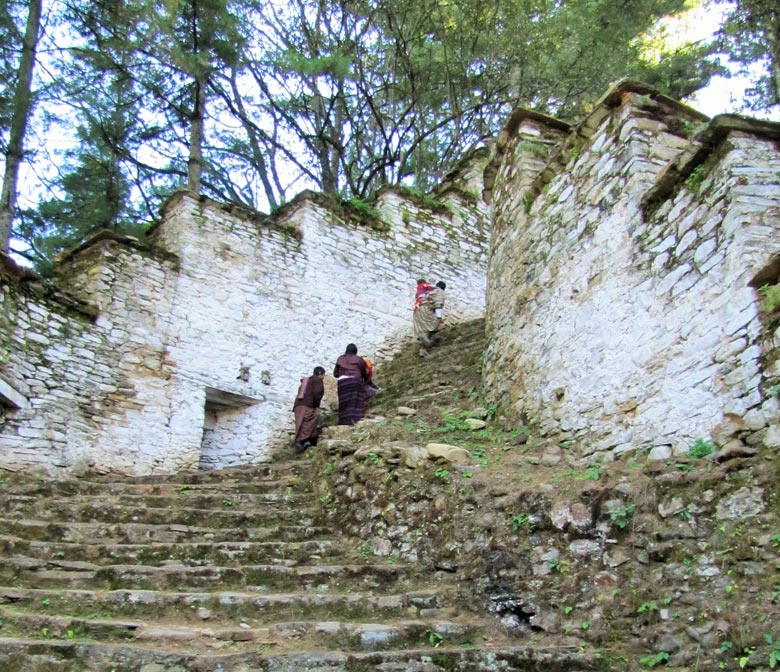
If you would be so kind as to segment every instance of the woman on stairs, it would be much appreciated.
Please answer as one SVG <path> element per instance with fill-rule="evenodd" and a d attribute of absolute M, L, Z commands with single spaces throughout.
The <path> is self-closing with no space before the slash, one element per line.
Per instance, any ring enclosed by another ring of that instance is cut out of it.
<path fill-rule="evenodd" d="M 357 354 L 357 346 L 353 343 L 349 343 L 346 348 L 345 353 L 339 357 L 334 368 L 333 376 L 337 379 L 339 425 L 353 425 L 365 417 L 366 407 L 365 385 L 369 377 L 368 368 L 364 359 Z"/>

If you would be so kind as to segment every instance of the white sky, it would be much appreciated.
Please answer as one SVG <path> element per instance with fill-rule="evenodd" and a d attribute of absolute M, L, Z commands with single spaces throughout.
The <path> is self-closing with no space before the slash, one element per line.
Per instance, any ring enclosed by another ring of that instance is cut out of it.
<path fill-rule="evenodd" d="M 750 85 L 749 77 L 737 76 L 729 78 L 717 76 L 712 78 L 710 84 L 696 93 L 685 102 L 696 109 L 711 117 L 725 113 L 736 113 L 780 121 L 780 110 L 776 110 L 772 115 L 759 115 L 753 112 L 742 112 L 741 105 L 745 91 Z M 710 39 L 722 23 L 723 13 L 733 5 L 722 3 L 715 3 L 710 0 L 705 0 L 700 6 L 693 9 L 680 18 L 678 27 L 667 27 L 667 37 L 671 34 L 679 35 L 680 40 L 693 41 Z"/>

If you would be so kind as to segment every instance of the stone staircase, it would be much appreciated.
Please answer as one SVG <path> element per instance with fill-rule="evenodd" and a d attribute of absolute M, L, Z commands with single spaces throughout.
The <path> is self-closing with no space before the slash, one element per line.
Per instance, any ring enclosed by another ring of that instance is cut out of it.
<path fill-rule="evenodd" d="M 79 670 L 165 672 L 197 670 L 381 670 L 524 669 L 515 665 L 529 654 L 524 647 L 511 647 L 493 619 L 465 613 L 453 600 L 453 581 L 444 571 L 420 576 L 414 566 L 363 556 L 341 544 L 338 531 L 319 525 L 321 507 L 313 491 L 309 460 L 296 460 L 251 467 L 164 477 L 127 478 L 92 476 L 60 482 L 43 481 L 17 476 L 4 478 L 0 524 L 0 671 L 61 672 Z"/>
<path fill-rule="evenodd" d="M 420 358 L 416 346 L 405 347 L 392 361 L 381 364 L 377 369 L 377 379 L 382 391 L 371 403 L 369 415 L 386 415 L 390 418 L 398 405 L 413 405 L 417 408 L 438 404 L 445 405 L 479 388 L 480 384 L 480 364 L 485 345 L 485 323 L 483 319 L 478 319 L 445 328 L 441 333 L 440 343 L 430 349 L 429 354 L 425 359 Z"/>
<path fill-rule="evenodd" d="M 594 661 L 572 645 L 547 649 L 534 642 L 520 641 L 498 619 L 475 606 L 453 572 L 368 552 L 342 518 L 332 514 L 361 503 L 323 501 L 324 472 L 340 459 L 351 429 L 327 427 L 316 453 L 290 459 L 289 453 L 269 464 L 167 476 L 129 477 L 91 473 L 57 482 L 19 474 L 0 474 L 0 672 L 223 672 L 274 671 L 415 672 L 532 670 L 550 672 L 595 670 Z M 423 363 L 410 347 L 380 370 L 383 393 L 372 402 L 371 416 L 391 415 L 399 404 L 410 403 L 422 410 L 464 396 L 478 381 L 484 323 L 476 321 L 445 332 L 443 341 Z M 355 428 L 355 446 L 360 443 L 363 422 Z"/>

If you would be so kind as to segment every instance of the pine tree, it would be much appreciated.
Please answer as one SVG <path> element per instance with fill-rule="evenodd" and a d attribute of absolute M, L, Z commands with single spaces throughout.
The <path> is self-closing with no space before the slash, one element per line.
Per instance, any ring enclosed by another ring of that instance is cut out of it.
<path fill-rule="evenodd" d="M 42 0 L 29 0 L 26 27 L 22 42 L 21 55 L 13 95 L 13 100 L 8 137 L 8 143 L 5 149 L 5 169 L 0 197 L 0 245 L 5 252 L 9 251 L 12 226 L 17 200 L 17 185 L 20 165 L 23 158 L 24 139 L 32 105 L 32 79 L 40 28 L 42 5 Z"/>

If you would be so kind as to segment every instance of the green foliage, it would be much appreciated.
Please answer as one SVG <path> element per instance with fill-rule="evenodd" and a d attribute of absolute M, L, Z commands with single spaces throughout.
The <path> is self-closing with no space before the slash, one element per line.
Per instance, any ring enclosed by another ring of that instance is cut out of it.
<path fill-rule="evenodd" d="M 682 130 L 684 134 L 687 138 L 692 138 L 702 130 L 706 125 L 702 122 L 696 122 L 686 119 L 681 119 L 679 123 Z"/>
<path fill-rule="evenodd" d="M 364 200 L 385 184 L 411 184 L 424 195 L 439 183 L 457 159 L 497 134 L 517 103 L 572 121 L 591 109 L 612 81 L 625 77 L 641 79 L 674 96 L 689 93 L 709 75 L 706 49 L 684 47 L 651 59 L 640 41 L 658 18 L 681 9 L 682 0 L 661 3 L 638 0 L 629 9 L 605 2 L 503 0 L 487 5 L 479 0 L 445 3 L 434 0 L 356 3 L 300 0 L 288 7 L 256 0 L 125 1 L 71 0 L 52 5 L 44 47 L 50 61 L 46 76 L 57 80 L 35 82 L 38 143 L 25 156 L 43 156 L 46 165 L 45 208 L 30 207 L 25 237 L 41 246 L 33 252 L 46 260 L 104 222 L 117 226 L 155 218 L 160 203 L 202 164 L 201 191 L 217 200 L 273 210 L 306 182 L 321 191 Z M 0 62 L 0 140 L 7 140 L 14 58 L 19 49 L 19 26 L 0 27 L 0 37 L 9 55 Z M 524 150 L 543 157 L 546 143 L 524 140 Z M 69 138 L 75 150 L 59 154 L 51 138 Z M 83 129 L 92 146 L 76 135 L 73 129 Z"/>
<path fill-rule="evenodd" d="M 765 111 L 776 110 L 780 105 L 780 79 L 777 74 L 780 70 L 780 48 L 777 7 L 775 0 L 740 0 L 740 2 L 728 3 L 725 19 L 720 29 L 720 39 L 721 47 L 726 53 L 731 61 L 743 66 L 740 70 L 741 74 L 748 77 L 751 83 L 745 93 L 744 106 L 750 111 Z"/>
<path fill-rule="evenodd" d="M 543 159 L 549 158 L 550 148 L 548 144 L 538 140 L 526 138 L 517 144 L 515 151 L 516 155 L 530 154 L 531 155 Z"/>
<path fill-rule="evenodd" d="M 713 443 L 702 438 L 698 438 L 689 448 L 689 455 L 694 458 L 699 459 L 703 458 L 713 453 L 715 449 Z"/>
<path fill-rule="evenodd" d="M 481 466 L 486 467 L 488 463 L 486 455 L 486 449 L 483 447 L 473 447 L 469 449 L 472 456 Z"/>
<path fill-rule="evenodd" d="M 416 187 L 402 186 L 398 188 L 400 193 L 416 201 L 425 207 L 430 210 L 437 211 L 442 209 L 442 203 L 431 195 Z"/>
<path fill-rule="evenodd" d="M 71 628 L 67 630 L 65 635 L 66 639 L 70 640 L 74 640 L 84 636 L 84 626 L 80 624 L 74 628 Z"/>
<path fill-rule="evenodd" d="M 579 480 L 591 480 L 596 481 L 600 479 L 601 475 L 601 469 L 598 465 L 593 465 L 585 470 L 585 472 L 578 476 Z"/>
<path fill-rule="evenodd" d="M 668 652 L 658 652 L 658 653 L 640 658 L 639 662 L 643 667 L 652 668 L 663 663 L 664 664 L 668 664 L 670 656 Z"/>
<path fill-rule="evenodd" d="M 765 634 L 764 639 L 770 648 L 769 659 L 769 665 L 771 669 L 775 669 L 780 663 L 780 638 L 774 638 L 769 634 Z"/>
<path fill-rule="evenodd" d="M 780 284 L 765 284 L 758 288 L 758 292 L 761 298 L 759 307 L 762 313 L 770 315 L 780 310 Z"/>
<path fill-rule="evenodd" d="M 437 478 L 441 480 L 446 481 L 448 477 L 449 473 L 449 471 L 445 468 L 439 468 L 435 470 L 434 475 Z"/>
<path fill-rule="evenodd" d="M 367 542 L 363 542 L 358 548 L 358 554 L 363 561 L 368 561 L 370 557 L 374 553 L 374 549 L 372 545 Z"/>
<path fill-rule="evenodd" d="M 438 409 L 442 417 L 442 424 L 434 428 L 433 431 L 438 434 L 448 434 L 467 431 L 471 431 L 466 421 L 469 416 L 469 411 L 463 411 L 456 415 L 447 412 L 443 409 Z"/>
<path fill-rule="evenodd" d="M 742 655 L 738 659 L 738 664 L 741 670 L 746 667 L 752 656 L 755 652 L 755 648 L 749 647 L 744 647 Z"/>
<path fill-rule="evenodd" d="M 534 531 L 535 525 L 529 514 L 522 513 L 524 514 L 518 514 L 511 517 L 509 523 L 512 530 L 517 531 L 522 528 L 527 528 L 528 532 Z"/>
<path fill-rule="evenodd" d="M 639 614 L 647 612 L 659 612 L 659 607 L 655 601 L 646 601 L 641 604 L 637 609 L 637 613 Z"/>
<path fill-rule="evenodd" d="M 429 645 L 437 649 L 442 643 L 444 639 L 443 635 L 433 630 L 428 630 L 426 633 L 426 637 Z"/>
<path fill-rule="evenodd" d="M 684 506 L 674 512 L 674 514 L 683 520 L 687 522 L 692 519 L 692 515 L 688 506 Z"/>
<path fill-rule="evenodd" d="M 618 508 L 610 512 L 610 519 L 618 528 L 623 529 L 627 527 L 633 517 L 636 508 L 634 504 L 630 504 L 619 508 Z"/>
<path fill-rule="evenodd" d="M 356 198 L 348 200 L 349 207 L 350 205 L 360 216 L 370 220 L 379 221 L 381 220 L 381 214 L 371 205 L 362 199 Z"/>
<path fill-rule="evenodd" d="M 686 186 L 691 192 L 698 193 L 698 192 L 705 177 L 705 173 L 703 164 L 698 164 L 688 176 L 685 183 Z"/>
<path fill-rule="evenodd" d="M 320 56 L 308 56 L 292 49 L 288 49 L 277 58 L 276 66 L 280 72 L 285 72 L 289 75 L 297 74 L 309 77 L 315 77 L 323 75 L 327 75 L 337 79 L 346 78 L 352 70 L 353 58 L 349 53 L 333 53 Z"/>

